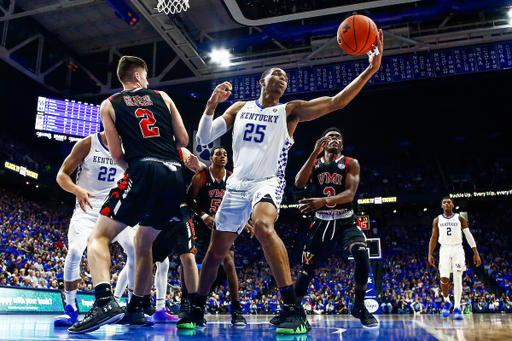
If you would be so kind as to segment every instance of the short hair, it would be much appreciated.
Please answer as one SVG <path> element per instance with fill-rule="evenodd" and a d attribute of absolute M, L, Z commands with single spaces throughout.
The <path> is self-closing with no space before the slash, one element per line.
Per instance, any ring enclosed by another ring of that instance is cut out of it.
<path fill-rule="evenodd" d="M 275 68 L 270 68 L 266 70 L 262 73 L 260 80 L 265 78 L 267 75 L 271 73 L 271 71 Z"/>
<path fill-rule="evenodd" d="M 218 146 L 214 147 L 214 148 L 210 150 L 210 157 L 213 157 L 216 151 L 216 150 L 221 149 L 227 150 L 222 146 Z"/>
<path fill-rule="evenodd" d="M 444 197 L 443 197 L 442 201 L 446 200 L 450 200 L 453 204 L 453 199 L 451 197 L 447 196 L 446 196 Z"/>
<path fill-rule="evenodd" d="M 327 135 L 329 133 L 333 131 L 338 132 L 341 136 L 343 139 L 343 135 L 340 130 L 336 127 L 331 127 L 327 129 L 322 133 L 321 137 L 322 136 L 323 137 Z"/>
<path fill-rule="evenodd" d="M 121 83 L 131 80 L 136 69 L 141 68 L 147 71 L 147 66 L 146 62 L 142 59 L 138 57 L 132 56 L 123 56 L 119 61 L 117 71 L 117 75 Z"/>

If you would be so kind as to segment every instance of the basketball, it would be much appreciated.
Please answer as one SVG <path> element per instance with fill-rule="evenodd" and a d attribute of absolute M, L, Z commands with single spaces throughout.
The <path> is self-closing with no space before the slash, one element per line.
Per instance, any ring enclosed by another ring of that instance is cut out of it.
<path fill-rule="evenodd" d="M 349 54 L 354 55 L 361 55 L 365 54 L 371 50 L 373 44 L 375 44 L 378 34 L 378 30 L 376 25 L 371 18 L 361 15 L 355 15 L 345 19 L 338 28 L 337 37 L 338 43 L 343 50 Z"/>

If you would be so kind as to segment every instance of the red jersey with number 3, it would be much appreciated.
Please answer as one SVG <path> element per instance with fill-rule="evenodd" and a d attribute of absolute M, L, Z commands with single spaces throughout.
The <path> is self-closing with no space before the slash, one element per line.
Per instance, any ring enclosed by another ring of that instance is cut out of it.
<path fill-rule="evenodd" d="M 226 188 L 226 180 L 231 176 L 232 172 L 225 170 L 225 174 L 221 182 L 217 182 L 212 173 L 211 172 L 211 167 L 207 168 L 202 171 L 203 179 L 203 187 L 201 187 L 197 195 L 196 199 L 198 204 L 202 211 L 207 213 L 214 217 L 218 209 L 223 198 Z"/>
<path fill-rule="evenodd" d="M 113 106 L 115 113 L 115 126 L 121 138 L 125 152 L 125 159 L 128 164 L 146 157 L 152 157 L 165 160 L 180 162 L 180 157 L 174 139 L 174 134 L 170 111 L 167 105 L 158 91 L 147 89 L 138 88 L 130 91 L 123 91 L 112 95 L 109 99 Z"/>
<path fill-rule="evenodd" d="M 342 155 L 329 164 L 324 157 L 316 160 L 311 180 L 313 185 L 312 197 L 327 197 L 336 195 L 346 190 L 345 183 L 348 170 L 348 165 L 350 158 Z M 317 212 L 329 214 L 338 214 L 336 210 L 349 210 L 353 208 L 351 201 L 350 203 L 330 205 L 320 208 Z"/>

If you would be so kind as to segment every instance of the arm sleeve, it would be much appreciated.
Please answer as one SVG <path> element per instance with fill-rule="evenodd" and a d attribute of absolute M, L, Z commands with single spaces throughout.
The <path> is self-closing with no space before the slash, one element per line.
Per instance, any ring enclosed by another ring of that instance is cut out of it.
<path fill-rule="evenodd" d="M 203 115 L 199 123 L 198 131 L 196 136 L 198 141 L 200 145 L 205 145 L 213 141 L 224 134 L 227 130 L 226 122 L 221 116 L 213 120 L 213 115 Z"/>
<path fill-rule="evenodd" d="M 463 231 L 470 246 L 472 248 L 476 247 L 476 243 L 469 228 L 464 228 Z"/>

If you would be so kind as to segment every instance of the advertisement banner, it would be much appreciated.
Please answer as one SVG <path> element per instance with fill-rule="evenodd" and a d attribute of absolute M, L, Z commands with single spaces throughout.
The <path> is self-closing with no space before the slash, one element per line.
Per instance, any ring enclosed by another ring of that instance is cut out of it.
<path fill-rule="evenodd" d="M 64 309 L 63 303 L 60 290 L 30 289 L 7 287 L 0 287 L 0 313 L 5 312 L 45 312 L 62 313 Z"/>

